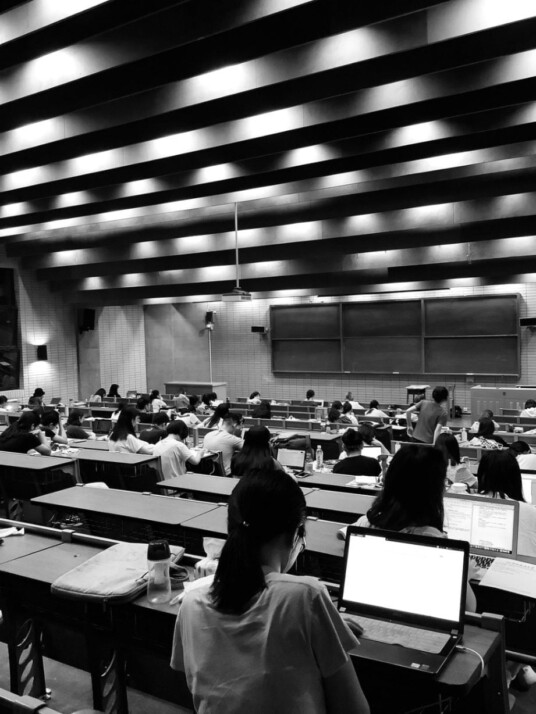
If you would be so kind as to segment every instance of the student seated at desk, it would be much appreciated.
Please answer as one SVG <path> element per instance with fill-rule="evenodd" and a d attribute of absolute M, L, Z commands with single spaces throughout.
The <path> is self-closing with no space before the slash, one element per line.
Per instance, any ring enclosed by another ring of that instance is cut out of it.
<path fill-rule="evenodd" d="M 8 413 L 7 406 L 8 402 L 8 398 L 4 395 L 0 395 L 0 413 Z"/>
<path fill-rule="evenodd" d="M 106 397 L 106 390 L 103 388 L 99 388 L 96 392 L 89 397 L 89 402 L 92 403 L 102 403 L 104 397 Z"/>
<path fill-rule="evenodd" d="M 84 429 L 81 422 L 84 415 L 83 411 L 79 409 L 70 409 L 65 429 L 66 436 L 69 438 L 78 439 L 94 439 L 95 435 L 92 431 Z"/>
<path fill-rule="evenodd" d="M 536 471 L 536 454 L 532 453 L 531 449 L 528 443 L 522 440 L 518 440 L 509 445 L 509 451 L 516 459 L 519 465 L 521 472 L 526 471 Z"/>
<path fill-rule="evenodd" d="M 467 459 L 460 456 L 459 444 L 456 438 L 451 434 L 442 433 L 438 437 L 434 446 L 441 451 L 447 463 L 447 477 L 449 484 L 456 483 L 464 483 L 470 489 L 476 487 L 478 482 L 477 478 L 471 472 L 467 464 Z"/>
<path fill-rule="evenodd" d="M 170 421 L 167 412 L 163 411 L 158 413 L 153 414 L 152 421 L 152 425 L 148 428 L 140 432 L 139 437 L 141 440 L 154 445 L 167 436 L 166 426 Z"/>
<path fill-rule="evenodd" d="M 360 424 L 358 428 L 358 433 L 362 436 L 365 446 L 371 446 L 380 447 L 382 455 L 386 457 L 390 455 L 389 451 L 385 445 L 375 437 L 375 433 L 373 428 L 367 424 Z"/>
<path fill-rule="evenodd" d="M 477 420 L 471 425 L 470 430 L 472 432 L 478 432 L 480 419 L 489 419 L 493 420 L 494 412 L 489 409 L 485 409 L 482 413 L 479 419 Z M 494 428 L 496 431 L 500 430 L 500 426 L 497 422 L 493 421 Z"/>
<path fill-rule="evenodd" d="M 40 401 L 39 402 L 40 406 L 44 406 L 45 402 L 44 401 L 45 391 L 41 388 L 37 387 L 34 391 L 32 398 L 33 398 Z"/>
<path fill-rule="evenodd" d="M 189 427 L 194 427 L 201 424 L 201 420 L 197 416 L 195 412 L 195 407 L 193 408 L 188 408 L 187 410 L 183 410 L 183 413 L 178 414 L 174 417 L 181 420 Z"/>
<path fill-rule="evenodd" d="M 536 557 L 536 507 L 525 502 L 522 489 L 522 479 L 519 465 L 515 457 L 508 451 L 484 453 L 481 458 L 477 473 L 479 494 L 487 497 L 507 499 L 519 501 L 518 548 L 519 555 Z"/>
<path fill-rule="evenodd" d="M 108 442 L 110 452 L 129 453 L 153 454 L 154 445 L 141 440 L 135 436 L 135 430 L 136 426 L 139 422 L 139 415 L 137 409 L 133 407 L 126 407 L 120 414 L 116 424 L 113 429 Z"/>
<path fill-rule="evenodd" d="M 376 400 L 372 400 L 369 405 L 369 409 L 365 411 L 365 416 L 376 418 L 388 418 L 388 415 L 386 413 L 379 409 L 379 402 Z"/>
<path fill-rule="evenodd" d="M 379 461 L 361 454 L 364 443 L 363 436 L 354 429 L 350 428 L 342 435 L 342 443 L 347 456 L 344 460 L 338 461 L 333 468 L 333 473 L 340 473 L 352 475 L 362 475 L 379 476 L 381 473 L 381 467 Z"/>
<path fill-rule="evenodd" d="M 315 394 L 314 390 L 310 389 L 308 391 L 307 389 L 305 401 L 314 401 Z"/>
<path fill-rule="evenodd" d="M 378 495 L 366 515 L 360 517 L 354 524 L 358 526 L 445 538 L 443 497 L 446 477 L 446 462 L 441 452 L 437 449 L 409 444 L 399 450 L 394 456 L 384 476 L 384 488 Z M 468 582 L 467 588 L 466 609 L 470 611 L 476 611 L 476 598 Z M 339 531 L 339 536 L 344 539 L 346 535 L 346 526 Z"/>
<path fill-rule="evenodd" d="M 524 408 L 520 413 L 520 417 L 527 418 L 536 418 L 536 401 L 532 399 L 528 399 L 525 403 Z"/>
<path fill-rule="evenodd" d="M 171 667 L 185 673 L 196 711 L 229 714 L 248 712 L 259 714 L 369 714 L 369 709 L 348 653 L 359 643 L 334 606 L 325 586 L 315 578 L 287 574 L 305 546 L 306 503 L 303 493 L 290 476 L 257 472 L 240 481 L 231 495 L 228 511 L 228 537 L 223 548 L 214 578 L 186 594 L 178 614 L 173 640 Z"/>
<path fill-rule="evenodd" d="M 353 410 L 352 404 L 347 400 L 342 407 L 342 413 L 339 422 L 345 424 L 350 424 L 356 426 L 358 425 L 358 418 L 354 415 Z"/>
<path fill-rule="evenodd" d="M 110 398 L 114 398 L 118 400 L 122 398 L 118 391 L 120 385 L 116 384 L 111 384 L 110 389 L 108 393 L 108 397 Z"/>
<path fill-rule="evenodd" d="M 167 403 L 161 398 L 159 390 L 156 389 L 151 391 L 149 398 L 149 410 L 153 413 L 158 413 L 162 409 L 167 409 L 168 407 Z"/>
<path fill-rule="evenodd" d="M 332 403 L 329 409 L 327 418 L 328 422 L 333 423 L 338 423 L 341 421 L 342 413 L 342 403 L 336 399 Z M 346 421 L 349 423 L 349 420 Z"/>
<path fill-rule="evenodd" d="M 51 451 L 46 439 L 44 432 L 39 428 L 40 420 L 40 415 L 31 411 L 27 411 L 21 414 L 17 421 L 0 434 L 0 451 L 7 451 L 25 454 L 33 449 L 43 455 L 50 455 Z"/>
<path fill-rule="evenodd" d="M 46 437 L 50 439 L 52 443 L 68 444 L 68 439 L 59 414 L 56 410 L 45 412 L 41 418 L 41 427 L 44 432 Z"/>
<path fill-rule="evenodd" d="M 231 461 L 231 475 L 238 477 L 247 476 L 250 472 L 259 471 L 282 472 L 283 468 L 279 462 L 273 457 L 270 442 L 271 435 L 269 429 L 264 426 L 256 426 L 248 429 L 245 434 L 244 439 L 244 443 L 241 451 L 236 452 Z"/>
<path fill-rule="evenodd" d="M 167 426 L 167 436 L 156 444 L 152 453 L 156 456 L 160 456 L 162 469 L 165 480 L 185 474 L 187 471 L 186 463 L 189 462 L 194 465 L 198 464 L 205 454 L 205 450 L 195 450 L 188 448 L 184 441 L 188 436 L 189 431 L 185 423 L 179 420 L 171 421 Z"/>
<path fill-rule="evenodd" d="M 351 403 L 353 409 L 364 409 L 364 408 L 358 401 L 354 400 L 354 398 L 353 393 L 350 391 L 346 393 L 345 400 Z"/>
<path fill-rule="evenodd" d="M 471 445 L 479 446 L 486 449 L 497 449 L 502 447 L 507 448 L 508 444 L 499 436 L 494 433 L 494 424 L 492 420 L 488 418 L 479 419 L 479 427 L 476 435 L 471 435 L 472 437 L 468 443 Z"/>
<path fill-rule="evenodd" d="M 231 464 L 232 458 L 236 451 L 241 450 L 244 445 L 244 440 L 234 434 L 236 424 L 240 423 L 240 415 L 229 413 L 223 420 L 221 429 L 210 432 L 204 437 L 204 448 L 209 451 L 214 452 L 221 452 L 222 456 L 225 473 L 227 476 L 231 475 Z"/>
<path fill-rule="evenodd" d="M 148 398 L 144 397 L 140 397 L 136 403 L 136 409 L 138 410 L 139 420 L 142 423 L 148 424 L 152 423 L 152 416 L 153 412 Z"/>
<path fill-rule="evenodd" d="M 227 403 L 222 403 L 217 406 L 214 411 L 212 415 L 203 421 L 202 426 L 208 428 L 212 428 L 217 429 L 221 427 L 224 418 L 228 415 L 229 411 L 229 407 Z"/>
<path fill-rule="evenodd" d="M 175 409 L 179 412 L 184 409 L 190 409 L 190 397 L 187 396 L 183 387 L 181 387 L 178 394 L 173 397 L 173 404 Z"/>
<path fill-rule="evenodd" d="M 251 415 L 253 418 L 268 419 L 272 419 L 271 410 L 271 406 L 269 401 L 265 400 L 261 400 L 261 401 L 252 411 Z"/>
<path fill-rule="evenodd" d="M 117 423 L 119 417 L 123 410 L 125 410 L 128 406 L 128 400 L 124 399 L 120 399 L 117 404 L 117 408 L 111 415 L 111 423 L 113 424 Z"/>
<path fill-rule="evenodd" d="M 250 394 L 250 395 L 246 402 L 248 404 L 256 405 L 260 404 L 262 400 L 259 391 L 255 391 Z"/>

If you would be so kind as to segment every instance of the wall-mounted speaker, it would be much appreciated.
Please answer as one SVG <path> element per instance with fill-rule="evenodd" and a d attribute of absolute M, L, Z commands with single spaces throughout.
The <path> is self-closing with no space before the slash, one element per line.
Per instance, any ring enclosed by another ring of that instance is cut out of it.
<path fill-rule="evenodd" d="M 81 333 L 86 331 L 90 331 L 95 329 L 95 318 L 96 310 L 87 308 L 79 310 L 78 314 L 78 318 L 79 332 Z"/>
<path fill-rule="evenodd" d="M 267 334 L 268 330 L 265 326 L 251 326 L 251 333 Z"/>
<path fill-rule="evenodd" d="M 47 347 L 46 345 L 41 345 L 37 346 L 37 359 L 40 360 L 48 360 L 48 356 Z"/>
<path fill-rule="evenodd" d="M 521 318 L 519 322 L 520 326 L 523 327 L 536 327 L 536 318 Z"/>

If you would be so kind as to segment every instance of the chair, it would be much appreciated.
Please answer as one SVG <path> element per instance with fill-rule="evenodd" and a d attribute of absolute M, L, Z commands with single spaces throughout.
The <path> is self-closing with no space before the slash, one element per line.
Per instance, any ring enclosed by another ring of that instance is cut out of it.
<path fill-rule="evenodd" d="M 216 452 L 205 456 L 204 456 L 198 464 L 194 465 L 190 463 L 189 466 L 190 470 L 195 473 L 200 473 L 205 475 L 226 476 L 223 461 L 222 452 Z"/>

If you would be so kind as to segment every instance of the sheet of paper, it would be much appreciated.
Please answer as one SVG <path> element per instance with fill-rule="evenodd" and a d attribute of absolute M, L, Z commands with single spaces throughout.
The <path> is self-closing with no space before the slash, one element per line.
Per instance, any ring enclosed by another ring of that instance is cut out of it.
<path fill-rule="evenodd" d="M 375 486 L 377 482 L 376 476 L 356 476 L 354 479 L 346 484 L 348 486 L 356 486 L 360 485 L 371 486 Z"/>
<path fill-rule="evenodd" d="M 501 558 L 496 558 L 480 582 L 480 585 L 499 589 L 536 599 L 536 565 L 531 563 L 527 563 L 520 561 Z"/>

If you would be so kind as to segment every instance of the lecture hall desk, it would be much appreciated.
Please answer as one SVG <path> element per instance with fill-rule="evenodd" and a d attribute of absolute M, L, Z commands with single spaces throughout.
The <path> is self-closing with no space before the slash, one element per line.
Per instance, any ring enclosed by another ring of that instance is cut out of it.
<path fill-rule="evenodd" d="M 78 486 L 35 498 L 31 501 L 39 506 L 61 512 L 82 514 L 83 530 L 88 529 L 92 535 L 125 540 L 145 542 L 157 538 L 167 538 L 175 545 L 183 545 L 183 522 L 206 513 L 218 507 L 213 503 L 204 502 L 115 489 L 101 489 Z"/>
<path fill-rule="evenodd" d="M 377 495 L 381 489 L 381 487 L 369 485 L 353 485 L 352 483 L 355 477 L 351 475 L 334 473 L 330 471 L 316 471 L 310 476 L 303 477 L 300 482 L 301 486 L 348 493 L 363 494 L 371 496 Z"/>
<path fill-rule="evenodd" d="M 111 452 L 99 449 L 83 448 L 77 453 L 82 481 L 86 483 L 92 481 L 104 481 L 111 487 L 116 487 L 139 491 L 150 490 L 154 488 L 161 472 L 159 456 Z"/>
<path fill-rule="evenodd" d="M 102 690 L 111 683 L 100 677 L 101 657 L 110 646 L 116 654 L 119 672 L 123 662 L 122 653 L 126 653 L 132 685 L 142 690 L 168 698 L 185 706 L 192 706 L 188 695 L 176 674 L 169 669 L 171 638 L 178 606 L 149 604 L 144 594 L 133 603 L 103 608 L 53 596 L 50 592 L 50 584 L 58 577 L 112 543 L 74 534 L 72 542 L 61 542 L 67 537 L 64 532 L 52 529 L 38 529 L 26 524 L 26 536 L 7 538 L 2 549 L 0 567 L 0 590 L 10 648 L 10 660 L 13 692 L 20 688 L 22 669 L 15 665 L 20 654 L 14 646 L 23 622 L 31 627 L 31 652 L 36 671 L 42 673 L 42 654 L 88 669 L 92 673 L 94 698 L 93 707 L 103 708 Z M 415 687 L 428 686 L 434 695 L 465 697 L 479 680 L 480 665 L 476 657 L 457 652 L 437 678 L 415 672 Z M 465 626 L 464 645 L 478 651 L 488 666 L 500 669 L 500 638 L 497 633 L 471 626 Z M 475 710 L 489 714 L 503 714 L 495 683 L 485 679 L 482 683 L 495 707 Z M 120 706 L 112 711 L 122 714 L 126 711 L 126 684 L 123 676 L 117 676 L 115 684 Z M 37 676 L 36 689 L 30 693 L 36 697 L 44 693 L 45 681 Z M 353 654 L 355 666 L 360 669 L 359 648 Z M 159 692 L 155 691 L 154 672 L 159 672 Z M 376 663 L 380 673 L 379 683 L 383 684 L 382 663 Z M 45 632 L 43 653 L 40 634 L 43 628 Z M 34 536 L 32 529 L 47 534 Z M 87 661 L 81 654 L 87 648 Z M 11 524 L 0 520 L 0 527 Z M 110 678 L 118 673 L 112 668 Z"/>

